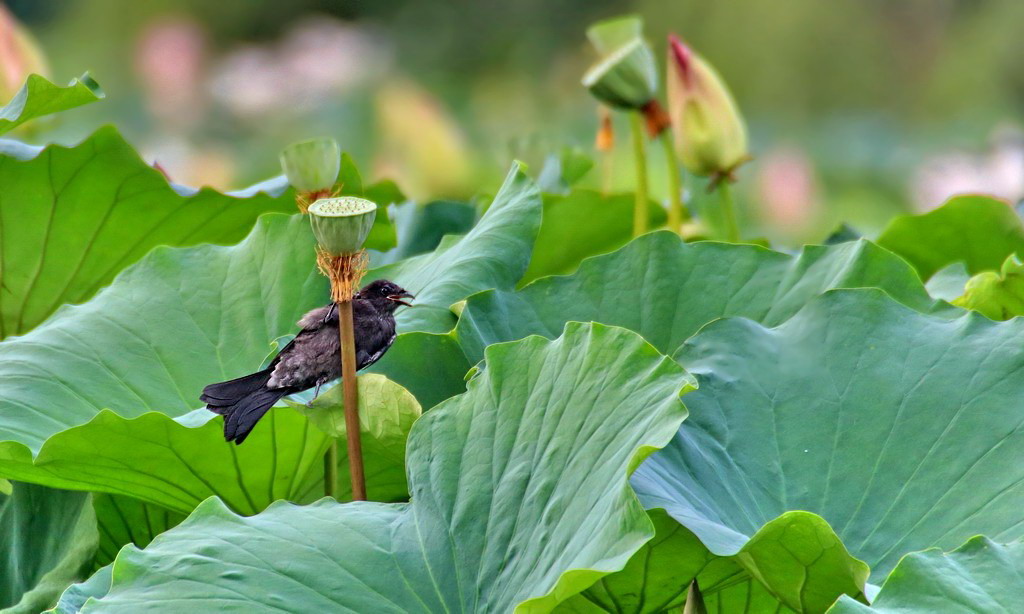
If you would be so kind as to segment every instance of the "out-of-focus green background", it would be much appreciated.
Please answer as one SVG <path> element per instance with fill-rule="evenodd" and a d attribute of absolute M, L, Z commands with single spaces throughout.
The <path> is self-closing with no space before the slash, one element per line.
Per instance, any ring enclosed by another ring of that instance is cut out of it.
<path fill-rule="evenodd" d="M 115 122 L 148 159 L 158 161 L 177 182 L 233 188 L 277 173 L 277 151 L 288 142 L 315 135 L 334 135 L 371 174 L 394 176 L 412 197 L 467 197 L 491 190 L 513 157 L 540 167 L 544 154 L 572 144 L 590 150 L 596 125 L 595 104 L 579 82 L 593 56 L 583 33 L 595 19 L 636 11 L 646 18 L 648 37 L 662 55 L 666 33 L 676 31 L 720 69 L 749 121 L 756 160 L 741 169 L 737 191 L 747 231 L 788 243 L 820 239 L 841 219 L 870 232 L 898 211 L 927 210 L 954 193 L 981 191 L 1015 201 L 1024 196 L 1024 35 L 1024 3 L 1019 0 L 671 0 L 369 0 L 347 1 L 311 0 L 7 0 L 7 5 L 43 42 L 55 80 L 65 81 L 88 69 L 103 86 L 108 100 L 72 112 L 45 138 L 74 143 L 102 123 Z M 631 188 L 624 121 L 619 117 L 615 188 Z M 656 195 L 665 191 L 658 147 L 651 147 L 652 186 Z M 599 185 L 596 168 L 586 181 Z"/>

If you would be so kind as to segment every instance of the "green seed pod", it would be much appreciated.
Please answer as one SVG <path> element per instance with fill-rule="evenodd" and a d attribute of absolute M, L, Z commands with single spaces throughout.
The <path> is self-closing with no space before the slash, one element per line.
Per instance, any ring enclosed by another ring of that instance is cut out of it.
<path fill-rule="evenodd" d="M 281 166 L 290 184 L 300 192 L 311 192 L 331 189 L 336 182 L 340 169 L 340 147 L 333 138 L 318 138 L 291 144 L 280 153 Z"/>
<path fill-rule="evenodd" d="M 310 220 L 314 235 L 322 248 L 332 254 L 348 254 L 358 252 L 362 247 L 375 219 L 377 205 L 371 201 L 356 197 L 321 198 L 309 207 Z"/>
<path fill-rule="evenodd" d="M 656 97 L 658 85 L 657 65 L 653 52 L 648 44 L 641 38 L 635 38 L 604 57 L 585 74 L 582 82 L 597 99 L 611 107 L 628 110 L 640 110 Z"/>

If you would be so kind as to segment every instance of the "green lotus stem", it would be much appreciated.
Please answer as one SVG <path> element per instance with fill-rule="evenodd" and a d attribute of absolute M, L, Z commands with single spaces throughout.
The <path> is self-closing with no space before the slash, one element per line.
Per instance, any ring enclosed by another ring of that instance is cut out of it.
<path fill-rule="evenodd" d="M 682 182 L 680 165 L 675 152 L 671 131 L 665 129 L 659 136 L 664 148 L 668 175 L 669 197 L 668 224 L 670 230 L 677 233 L 682 234 L 682 224 L 690 219 L 690 214 L 682 199 Z"/>
<path fill-rule="evenodd" d="M 633 236 L 637 237 L 646 232 L 649 215 L 648 210 L 648 191 L 646 163 L 646 139 L 644 118 L 641 112 L 635 111 L 630 113 L 632 139 L 634 151 L 634 159 L 637 177 L 636 178 Z"/>
<path fill-rule="evenodd" d="M 730 242 L 739 242 L 740 236 L 729 178 L 724 178 L 717 184 L 717 190 L 719 194 L 721 212 L 725 228 L 726 239 Z"/>
<path fill-rule="evenodd" d="M 324 495 L 328 497 L 336 497 L 337 489 L 338 473 L 337 469 L 338 461 L 338 442 L 337 438 L 331 438 L 331 442 L 329 447 L 324 456 Z"/>

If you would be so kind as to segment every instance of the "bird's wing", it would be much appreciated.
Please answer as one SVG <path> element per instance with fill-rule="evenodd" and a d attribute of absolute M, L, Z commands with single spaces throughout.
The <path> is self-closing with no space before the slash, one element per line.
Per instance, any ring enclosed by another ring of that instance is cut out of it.
<path fill-rule="evenodd" d="M 363 369 L 377 362 L 385 353 L 393 343 L 398 335 L 394 331 L 386 341 L 386 342 L 378 346 L 372 351 L 368 351 L 364 349 L 358 349 L 356 353 L 357 370 Z"/>
<path fill-rule="evenodd" d="M 303 331 L 312 330 L 316 330 L 324 326 L 329 320 L 336 321 L 338 317 L 336 307 L 333 303 L 317 308 L 306 313 L 298 320 L 297 324 Z"/>

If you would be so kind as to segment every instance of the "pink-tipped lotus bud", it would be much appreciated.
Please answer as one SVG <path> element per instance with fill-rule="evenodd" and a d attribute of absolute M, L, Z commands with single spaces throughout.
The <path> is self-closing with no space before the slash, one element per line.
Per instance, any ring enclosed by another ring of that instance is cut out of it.
<path fill-rule="evenodd" d="M 46 77 L 49 72 L 47 62 L 37 41 L 21 23 L 17 21 L 6 7 L 0 3 L 0 105 L 11 99 L 18 91 L 29 75 L 35 73 Z"/>
<path fill-rule="evenodd" d="M 746 129 L 737 105 L 722 79 L 715 69 L 674 35 L 669 36 L 667 82 L 667 98 L 677 150 L 683 163 L 689 171 L 699 175 L 726 177 L 738 166 L 749 159 Z"/>

